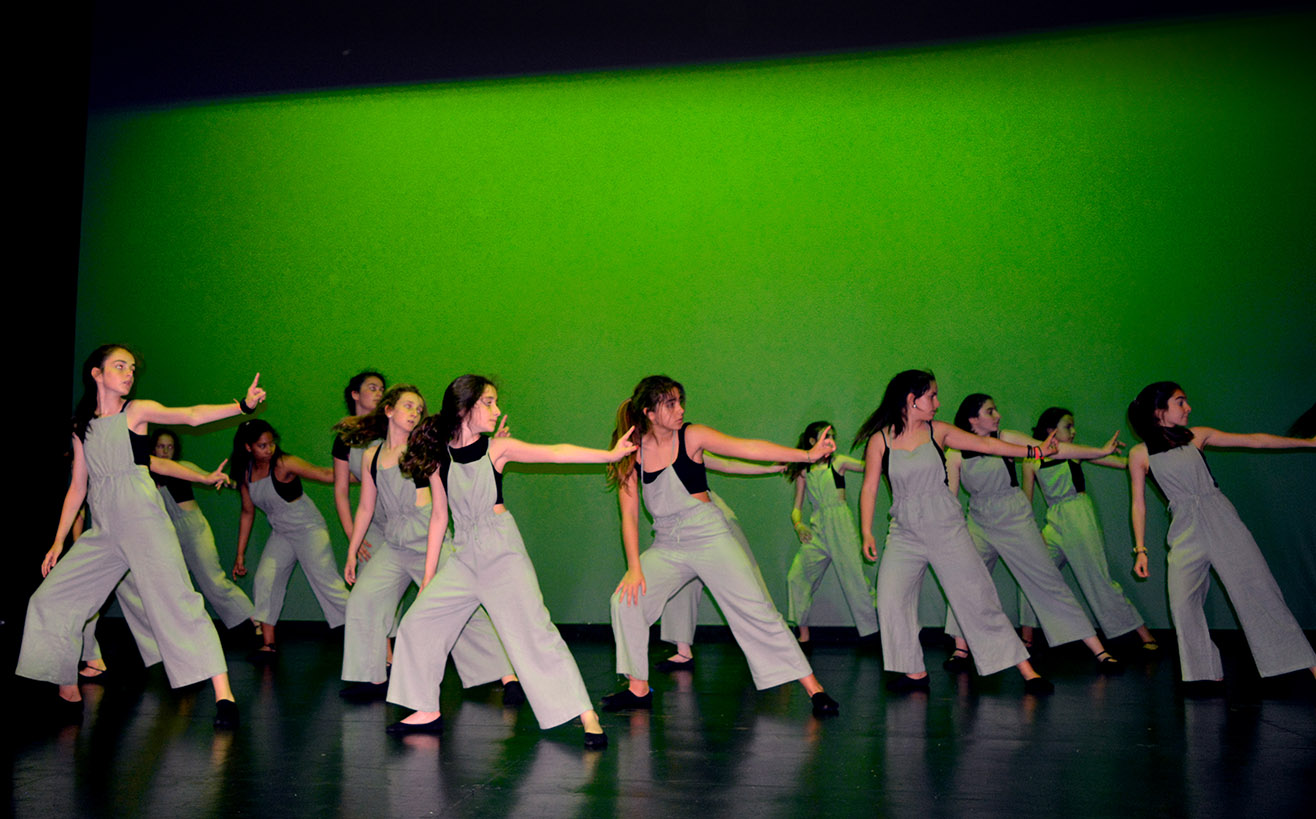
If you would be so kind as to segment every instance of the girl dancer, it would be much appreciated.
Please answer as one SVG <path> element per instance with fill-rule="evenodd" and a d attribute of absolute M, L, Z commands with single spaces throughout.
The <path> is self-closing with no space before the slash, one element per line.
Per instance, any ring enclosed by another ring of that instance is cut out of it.
<path fill-rule="evenodd" d="M 181 446 L 177 435 L 169 428 L 158 428 L 152 433 L 153 475 L 168 514 L 175 527 L 186 563 L 200 592 L 213 607 L 226 628 L 232 629 L 253 617 L 253 604 L 246 594 L 229 577 L 221 566 L 212 530 L 194 497 L 192 483 L 199 482 L 197 477 L 159 474 L 160 466 L 156 466 L 157 461 L 181 466 L 196 473 L 205 474 L 194 464 L 180 460 Z"/>
<path fill-rule="evenodd" d="M 786 479 L 795 482 L 795 498 L 790 518 L 801 545 L 788 572 L 789 604 L 788 620 L 798 627 L 800 644 L 809 644 L 810 636 L 807 621 L 814 597 L 828 567 L 835 566 L 843 595 L 861 638 L 879 631 L 872 591 L 863 573 L 860 543 L 853 516 L 846 501 L 843 474 L 847 471 L 864 471 L 864 462 L 843 454 L 834 453 L 823 461 L 806 468 L 803 464 L 793 464 L 786 469 Z M 834 439 L 836 433 L 829 421 L 815 421 L 807 426 L 800 436 L 797 446 L 802 449 L 814 446 L 822 434 Z M 802 522 L 802 506 L 806 493 L 813 509 L 809 524 Z"/>
<path fill-rule="evenodd" d="M 808 452 L 761 441 L 732 438 L 707 426 L 684 424 L 684 387 L 666 376 L 649 376 L 638 384 L 631 397 L 620 406 L 614 440 L 624 442 L 634 429 L 639 431 L 640 454 L 609 469 L 610 482 L 618 487 L 627 569 L 611 601 L 613 630 L 617 644 L 617 671 L 629 677 L 628 687 L 603 699 L 605 711 L 652 707 L 647 654 L 649 628 L 673 593 L 696 576 L 711 589 L 748 661 L 757 688 L 761 690 L 798 679 L 810 696 L 814 715 L 835 715 L 838 704 L 826 693 L 755 576 L 753 564 L 737 544 L 721 512 L 710 502 L 702 459 L 705 449 L 727 456 L 759 461 L 815 462 L 835 451 L 835 442 L 823 436 Z M 644 502 L 654 518 L 654 542 L 641 556 L 638 546 L 639 470 L 643 469 Z"/>
<path fill-rule="evenodd" d="M 363 447 L 376 442 L 370 439 L 355 445 L 346 444 L 341 434 L 336 434 L 332 446 L 334 500 L 336 512 L 345 535 L 349 540 L 352 536 L 353 519 L 350 501 L 350 483 L 361 481 Z M 347 423 L 351 418 L 363 416 L 376 409 L 385 391 L 386 381 L 381 373 L 368 369 L 351 377 L 344 390 L 344 396 L 348 417 L 342 423 Z M 374 544 L 381 541 L 387 518 L 382 510 L 376 510 L 372 525 L 363 542 L 359 557 L 363 562 L 368 561 Z"/>
<path fill-rule="evenodd" d="M 957 495 L 960 481 L 971 496 L 967 529 L 990 574 L 998 558 L 1003 558 L 1031 603 L 1038 609 L 1049 644 L 1054 646 L 1080 639 L 1092 652 L 1102 673 L 1122 673 L 1122 667 L 1105 649 L 1047 552 L 1030 504 L 1019 487 L 1014 460 L 1010 457 L 981 457 L 977 452 L 951 452 L 947 457 L 948 485 L 953 495 Z M 995 438 L 1014 444 L 1040 448 L 1041 442 L 1019 432 L 1000 429 L 1000 415 L 991 396 L 979 393 L 966 396 L 955 415 L 955 426 L 976 436 Z M 956 648 L 943 665 L 949 672 L 969 671 L 969 651 L 953 612 L 948 608 L 946 631 L 956 639 Z M 1111 455 L 1119 448 L 1118 431 L 1102 449 L 1055 442 L 1059 458 L 1094 459 Z"/>
<path fill-rule="evenodd" d="M 1209 569 L 1215 570 L 1237 614 L 1261 677 L 1273 676 L 1307 667 L 1316 676 L 1316 654 L 1287 607 L 1254 539 L 1216 483 L 1202 454 L 1205 446 L 1264 449 L 1316 448 L 1316 438 L 1302 439 L 1263 434 L 1229 433 L 1207 427 L 1186 427 L 1191 408 L 1181 387 L 1167 380 L 1146 386 L 1129 406 L 1128 416 L 1133 429 L 1144 441 L 1131 449 L 1128 464 L 1132 487 L 1131 513 L 1135 543 L 1135 575 L 1149 577 L 1146 532 L 1145 482 L 1150 474 L 1169 500 L 1172 519 L 1167 538 L 1170 550 L 1167 566 L 1168 594 L 1185 683 L 1200 682 L 1201 693 L 1216 693 L 1224 676 L 1218 651 L 1211 640 L 1203 607 L 1209 584 Z"/>
<path fill-rule="evenodd" d="M 234 577 L 246 575 L 245 556 L 257 506 L 265 513 L 272 530 L 262 552 L 253 585 L 255 618 L 261 626 L 263 644 L 254 659 L 272 659 L 276 651 L 275 630 L 293 568 L 299 561 L 331 629 L 343 625 L 348 592 L 338 571 L 323 517 L 302 488 L 301 479 L 330 483 L 334 480 L 330 469 L 314 466 L 296 456 L 286 454 L 280 449 L 278 434 L 268 422 L 258 419 L 243 422 L 237 429 L 230 461 L 239 486 L 242 502 Z"/>
<path fill-rule="evenodd" d="M 105 345 L 92 352 L 82 367 L 84 394 L 74 413 L 72 478 L 54 540 L 40 567 L 46 579 L 30 599 L 17 672 L 21 676 L 57 683 L 66 718 L 81 712 L 81 696 L 76 683 L 83 627 L 126 572 L 133 571 L 172 686 L 179 687 L 210 678 L 216 701 L 215 727 L 236 727 L 238 715 L 217 633 L 205 611 L 202 597 L 192 588 L 174 529 L 146 468 L 150 457 L 146 432 L 148 423 L 200 425 L 254 410 L 266 396 L 255 377 L 242 400 L 228 404 L 170 408 L 148 400 L 130 400 L 137 365 L 134 355 L 122 345 Z M 57 562 L 66 536 L 85 498 L 89 503 L 94 526 L 64 560 Z"/>
<path fill-rule="evenodd" d="M 390 733 L 440 733 L 439 691 L 447 656 L 478 606 L 484 605 L 515 668 L 523 679 L 525 694 L 543 729 L 580 716 L 585 730 L 585 748 L 602 749 L 608 744 L 572 655 L 552 623 L 515 521 L 502 502 L 502 473 L 507 463 L 612 463 L 635 449 L 626 435 L 609 452 L 563 444 L 550 446 L 531 444 L 508 437 L 491 437 L 500 414 L 495 386 L 485 377 L 465 374 L 447 386 L 439 414 L 428 418 L 413 431 L 400 468 L 411 476 L 428 476 L 433 500 L 421 593 L 401 623 L 388 700 L 416 711 L 388 728 Z M 455 531 L 451 558 L 439 569 L 439 555 L 451 510 Z"/>
<path fill-rule="evenodd" d="M 344 698 L 361 702 L 384 698 L 387 692 L 386 634 L 393 625 L 398 602 L 413 579 L 419 586 L 424 578 L 428 526 L 433 513 L 428 476 L 404 476 L 398 464 L 406 451 L 408 437 L 424 416 L 425 402 L 417 388 L 403 383 L 390 389 L 368 414 L 347 418 L 336 427 L 347 447 L 370 441 L 379 441 L 364 451 L 361 496 L 350 540 L 344 576 L 353 587 L 347 602 L 342 679 L 358 683 L 343 690 Z M 504 704 L 517 705 L 524 696 L 484 609 L 478 609 L 452 649 L 465 688 L 499 679 L 504 682 Z M 377 516 L 388 521 L 369 563 L 358 571 L 358 554 Z M 450 550 L 440 555 L 443 563 Z"/>
<path fill-rule="evenodd" d="M 697 577 L 680 589 L 664 606 L 660 620 L 660 638 L 675 645 L 677 653 L 653 666 L 659 672 L 689 671 L 694 669 L 693 640 L 698 618 L 698 609 L 705 585 Z M 786 468 L 784 464 L 761 465 L 720 458 L 705 451 L 704 463 L 706 468 L 727 474 L 755 475 L 778 474 Z M 731 533 L 753 564 L 755 574 L 767 597 L 771 599 L 762 578 L 760 569 L 734 513 L 720 496 L 710 490 L 709 499 L 724 515 Z"/>
<path fill-rule="evenodd" d="M 878 556 L 872 523 L 881 474 L 886 473 L 892 490 L 891 522 L 877 580 L 877 603 L 885 668 L 903 674 L 887 684 L 894 692 L 927 691 L 929 686 L 918 635 L 917 606 L 919 589 L 928 564 L 933 567 L 952 608 L 962 616 L 964 632 L 980 674 L 988 675 L 1013 665 L 1024 675 L 1026 694 L 1049 694 L 1055 689 L 1032 668 L 1025 649 L 1003 612 L 992 580 L 969 535 L 959 502 L 949 489 L 944 447 L 1002 456 L 1037 457 L 1058 451 L 1053 441 L 1040 447 L 977 436 L 934 419 L 939 406 L 936 381 L 931 371 L 906 370 L 888 382 L 882 401 L 860 428 L 854 444 L 866 443 L 864 480 L 860 500 L 860 520 L 865 556 L 874 561 Z"/>
<path fill-rule="evenodd" d="M 1024 461 L 1023 466 L 1023 491 L 1031 503 L 1035 484 L 1040 487 L 1047 505 L 1046 524 L 1041 533 L 1057 567 L 1070 566 L 1081 590 L 1108 640 L 1135 630 L 1141 641 L 1142 649 L 1149 654 L 1159 650 L 1159 646 L 1136 609 L 1110 574 L 1104 540 L 1092 500 L 1086 492 L 1081 460 Z M 1066 408 L 1052 407 L 1043 412 L 1032 432 L 1034 439 L 1045 439 L 1053 435 L 1058 444 L 1071 444 L 1076 436 L 1073 413 Z M 1020 609 L 1024 643 L 1030 645 L 1037 622 L 1035 611 L 1022 596 Z M 1128 462 L 1123 456 L 1109 455 L 1088 462 L 1125 470 Z"/>

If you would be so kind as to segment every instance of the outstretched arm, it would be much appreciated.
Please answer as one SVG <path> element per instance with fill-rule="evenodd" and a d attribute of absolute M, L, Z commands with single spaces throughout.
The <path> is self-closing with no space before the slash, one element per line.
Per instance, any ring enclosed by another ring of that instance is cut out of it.
<path fill-rule="evenodd" d="M 853 457 L 842 453 L 835 453 L 832 457 L 832 466 L 839 474 L 848 471 L 857 471 L 862 472 L 865 468 L 865 461 Z"/>
<path fill-rule="evenodd" d="M 628 430 L 611 450 L 594 449 L 568 444 L 545 445 L 528 443 L 510 437 L 492 438 L 489 445 L 489 455 L 497 469 L 510 462 L 525 463 L 614 463 L 637 449 L 630 439 L 633 430 Z"/>
<path fill-rule="evenodd" d="M 1145 445 L 1137 445 L 1130 453 L 1128 467 L 1131 484 L 1131 507 L 1130 514 L 1134 540 L 1134 548 L 1135 560 L 1133 570 L 1136 576 L 1146 579 L 1149 575 L 1148 556 L 1145 544 L 1145 523 L 1146 519 L 1145 484 L 1149 469 L 1148 453 Z"/>
<path fill-rule="evenodd" d="M 127 420 L 129 427 L 135 432 L 145 432 L 146 423 L 196 426 L 235 416 L 244 412 L 254 412 L 258 405 L 265 400 L 266 392 L 258 384 L 260 376 L 258 372 L 240 402 L 236 399 L 230 403 L 215 405 L 198 405 L 186 407 L 166 407 L 152 400 L 134 400 L 128 405 Z"/>
<path fill-rule="evenodd" d="M 150 455 L 150 471 L 163 476 L 176 478 L 190 482 L 204 484 L 220 488 L 233 485 L 232 479 L 223 471 L 229 459 L 225 458 L 214 471 L 207 473 L 191 462 L 173 460 Z"/>
<path fill-rule="evenodd" d="M 1094 460 L 1118 453 L 1124 446 L 1119 440 L 1118 430 L 1102 447 L 1092 447 L 1073 444 L 1055 442 L 1056 454 L 1048 456 L 1056 459 Z M 1054 435 L 1048 437 L 1047 441 L 1039 441 L 1023 433 L 1002 429 L 999 434 L 1001 440 L 1014 444 L 1044 448 Z"/>
<path fill-rule="evenodd" d="M 1243 434 L 1226 432 L 1207 427 L 1192 427 L 1194 438 L 1201 446 L 1227 447 L 1261 449 L 1316 448 L 1316 438 L 1294 438 L 1262 433 Z"/>
<path fill-rule="evenodd" d="M 692 458 L 697 452 L 705 450 L 721 455 L 747 460 L 782 462 L 815 462 L 835 452 L 835 441 L 826 435 L 827 429 L 820 433 L 818 441 L 810 450 L 794 449 L 763 440 L 735 438 L 701 424 L 692 424 L 686 429 L 686 450 Z"/>
<path fill-rule="evenodd" d="M 332 469 L 328 467 L 322 467 L 311 464 L 298 456 L 285 454 L 279 461 L 276 467 L 284 475 L 292 474 L 304 479 L 329 484 L 334 483 L 334 474 Z"/>
<path fill-rule="evenodd" d="M 1033 439 L 1022 436 L 1027 442 L 1013 443 L 1004 438 L 995 438 L 976 435 L 944 422 L 933 420 L 933 436 L 940 441 L 943 447 L 1008 457 L 1025 458 L 1044 457 L 1054 457 L 1059 450 L 1058 446 L 1054 440 L 1054 433 L 1043 442 L 1033 442 Z"/>
<path fill-rule="evenodd" d="M 880 436 L 875 435 L 869 439 L 865 449 L 865 471 L 860 496 L 860 516 L 861 532 L 864 556 L 871 562 L 877 559 L 877 548 L 872 529 L 876 503 L 876 498 L 882 471 L 882 457 L 885 452 L 885 440 Z"/>
<path fill-rule="evenodd" d="M 769 464 L 757 464 L 735 459 L 727 459 L 705 451 L 704 460 L 705 467 L 724 474 L 756 475 L 779 474 L 785 470 L 785 464 L 781 463 Z"/>

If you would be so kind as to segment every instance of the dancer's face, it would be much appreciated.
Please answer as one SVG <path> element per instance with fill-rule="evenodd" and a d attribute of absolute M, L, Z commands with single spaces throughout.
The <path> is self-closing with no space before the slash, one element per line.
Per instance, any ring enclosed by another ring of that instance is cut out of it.
<path fill-rule="evenodd" d="M 1169 398 L 1165 409 L 1157 409 L 1154 414 L 1162 427 L 1186 426 L 1191 408 L 1182 390 L 1175 390 Z"/>
<path fill-rule="evenodd" d="M 940 406 L 937 382 L 932 381 L 926 391 L 916 398 L 911 392 L 907 398 L 906 414 L 907 422 L 924 422 L 932 420 Z"/>
<path fill-rule="evenodd" d="M 1066 414 L 1060 419 L 1055 429 L 1055 440 L 1059 443 L 1072 443 L 1075 439 L 1076 434 L 1074 420 L 1073 416 Z"/>
<path fill-rule="evenodd" d="M 497 390 L 491 385 L 486 385 L 484 390 L 480 397 L 468 413 L 465 422 L 468 429 L 473 432 L 480 433 L 491 433 L 495 431 L 497 421 L 501 413 L 497 403 Z"/>
<path fill-rule="evenodd" d="M 125 396 L 131 392 L 135 377 L 136 361 L 130 352 L 120 348 L 112 350 L 100 367 L 92 370 L 92 378 L 114 395 Z"/>
<path fill-rule="evenodd" d="M 659 400 L 654 408 L 646 411 L 646 416 L 654 427 L 672 431 L 680 429 L 684 422 L 684 415 L 685 409 L 678 391 L 673 390 Z"/>
<path fill-rule="evenodd" d="M 369 376 L 363 381 L 359 390 L 352 393 L 359 414 L 364 414 L 374 410 L 377 406 L 385 390 L 384 383 L 381 379 L 375 376 Z"/>
<path fill-rule="evenodd" d="M 246 445 L 247 450 L 251 454 L 254 461 L 263 464 L 269 462 L 276 448 L 276 443 L 273 435 L 269 432 L 265 432 L 254 442 Z"/>
<path fill-rule="evenodd" d="M 171 435 L 161 435 L 157 441 L 152 454 L 157 457 L 169 460 L 174 460 L 176 451 L 176 442 Z"/>
<path fill-rule="evenodd" d="M 973 432 L 978 435 L 988 435 L 999 432 L 1000 426 L 1000 415 L 993 399 L 987 399 L 980 408 L 978 415 L 970 419 L 970 425 Z"/>
<path fill-rule="evenodd" d="M 409 392 L 404 392 L 399 397 L 394 406 L 385 408 L 385 414 L 392 424 L 399 428 L 402 432 L 410 433 L 419 422 L 424 412 L 425 406 L 423 399 L 415 393 Z"/>

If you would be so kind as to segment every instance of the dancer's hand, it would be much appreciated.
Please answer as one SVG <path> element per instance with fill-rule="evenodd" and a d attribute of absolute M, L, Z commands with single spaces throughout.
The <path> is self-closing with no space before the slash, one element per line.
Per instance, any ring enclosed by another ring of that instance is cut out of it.
<path fill-rule="evenodd" d="M 507 414 L 505 413 L 500 418 L 497 428 L 494 433 L 493 437 L 498 438 L 505 438 L 510 437 L 511 433 L 506 424 L 507 420 Z"/>
<path fill-rule="evenodd" d="M 638 570 L 627 570 L 614 593 L 620 594 L 623 601 L 632 606 L 638 604 L 640 598 L 646 592 L 646 583 L 642 571 Z"/>
<path fill-rule="evenodd" d="M 1117 429 L 1111 439 L 1107 441 L 1103 449 L 1108 455 L 1121 453 L 1124 449 L 1126 445 L 1119 440 L 1120 433 Z"/>
<path fill-rule="evenodd" d="M 869 534 L 863 536 L 863 544 L 862 549 L 864 557 L 871 562 L 877 561 L 878 557 L 877 547 L 875 539 L 873 535 Z"/>
<path fill-rule="evenodd" d="M 232 487 L 236 484 L 224 471 L 229 459 L 226 458 L 201 482 L 218 490 L 227 487 Z"/>
<path fill-rule="evenodd" d="M 1054 429 L 1043 442 L 1040 448 L 1042 452 L 1042 457 L 1045 458 L 1055 455 L 1059 452 L 1059 444 L 1055 441 L 1056 433 Z"/>
<path fill-rule="evenodd" d="M 238 556 L 235 560 L 234 567 L 232 573 L 234 578 L 242 577 L 247 574 L 247 570 L 245 566 L 245 562 L 243 556 Z"/>
<path fill-rule="evenodd" d="M 55 543 L 48 551 L 43 559 L 41 567 L 42 576 L 46 577 L 55 565 L 63 550 L 63 543 Z"/>
<path fill-rule="evenodd" d="M 246 393 L 244 402 L 249 409 L 255 410 L 258 404 L 262 403 L 266 398 L 266 391 L 258 385 L 260 374 L 257 372 L 254 378 Z"/>
<path fill-rule="evenodd" d="M 358 550 L 357 560 L 363 564 L 370 560 L 373 547 L 368 541 L 363 541 Z"/>
<path fill-rule="evenodd" d="M 813 536 L 811 529 L 807 525 L 800 523 L 794 526 L 796 534 L 801 544 L 807 544 L 811 543 Z"/>
<path fill-rule="evenodd" d="M 834 453 L 836 449 L 836 443 L 834 437 L 829 434 L 833 427 L 828 426 L 821 432 L 814 446 L 807 450 L 809 463 L 816 463 Z"/>
<path fill-rule="evenodd" d="M 344 579 L 348 585 L 354 585 L 356 581 L 356 570 L 357 560 L 355 556 L 349 555 L 346 560 L 344 571 Z"/>
<path fill-rule="evenodd" d="M 1133 569 L 1135 576 L 1145 579 L 1149 577 L 1148 552 L 1144 550 L 1137 553 Z"/>
<path fill-rule="evenodd" d="M 630 441 L 630 437 L 635 429 L 633 425 L 617 442 L 610 451 L 610 462 L 614 463 L 620 460 L 637 449 L 637 445 Z"/>

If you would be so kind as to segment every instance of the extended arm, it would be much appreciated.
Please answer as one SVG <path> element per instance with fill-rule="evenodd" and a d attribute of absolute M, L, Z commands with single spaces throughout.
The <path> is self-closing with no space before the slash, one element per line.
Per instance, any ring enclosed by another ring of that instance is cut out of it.
<path fill-rule="evenodd" d="M 705 452 L 704 463 L 707 468 L 725 474 L 756 475 L 779 474 L 785 470 L 785 464 L 780 463 L 770 464 L 757 464 L 734 459 L 726 459 L 713 454 Z"/>
<path fill-rule="evenodd" d="M 781 462 L 815 462 L 835 451 L 835 440 L 826 436 L 826 430 L 821 433 L 817 443 L 809 450 L 794 449 L 763 440 L 735 438 L 701 424 L 692 424 L 686 431 L 686 443 L 688 454 L 693 458 L 698 451 L 707 450 L 717 454 L 747 460 Z"/>
<path fill-rule="evenodd" d="M 1055 454 L 1048 456 L 1055 459 L 1094 460 L 1119 452 L 1123 445 L 1119 440 L 1118 430 L 1106 443 L 1103 447 L 1092 447 L 1066 443 L 1053 442 L 1056 449 Z M 1009 443 L 1046 449 L 1051 438 L 1046 441 L 1039 441 L 1023 433 L 1004 429 L 999 432 L 1000 439 Z"/>
<path fill-rule="evenodd" d="M 864 556 L 870 561 L 877 560 L 877 548 L 872 529 L 878 488 L 880 483 L 882 468 L 882 457 L 885 451 L 885 440 L 880 436 L 872 436 L 865 447 L 865 462 L 866 466 L 860 495 L 860 522 Z"/>
<path fill-rule="evenodd" d="M 198 405 L 186 407 L 166 407 L 153 400 L 134 400 L 128 405 L 127 420 L 129 427 L 135 432 L 144 432 L 146 423 L 198 426 L 244 413 L 238 399 L 226 404 L 212 405 Z M 265 401 L 266 393 L 258 384 L 260 375 L 257 373 L 242 400 L 247 412 L 253 412 L 259 403 Z"/>
<path fill-rule="evenodd" d="M 331 485 L 334 481 L 334 474 L 332 468 L 316 466 L 297 456 L 284 454 L 275 468 L 284 476 L 291 474 L 301 478 Z"/>
<path fill-rule="evenodd" d="M 568 444 L 545 445 L 529 443 L 508 437 L 490 439 L 489 455 L 495 466 L 500 467 L 509 462 L 528 463 L 614 463 L 637 448 L 630 440 L 631 431 L 628 431 L 611 450 L 594 449 Z"/>
<path fill-rule="evenodd" d="M 647 589 L 640 562 L 638 529 L 639 509 L 639 501 L 636 484 L 640 468 L 638 464 L 619 488 L 619 503 L 622 527 L 622 537 L 627 569 L 615 592 L 629 605 L 636 605 Z"/>
<path fill-rule="evenodd" d="M 994 438 L 976 435 L 940 421 L 933 421 L 933 436 L 939 438 L 944 448 L 951 448 L 1005 457 L 1028 458 L 1037 456 L 1038 443 L 1025 436 L 1021 436 L 1027 441 L 1022 443 L 1013 443 L 1005 438 Z M 1054 457 L 1059 450 L 1052 436 L 1040 444 L 1041 454 L 1047 457 Z"/>
<path fill-rule="evenodd" d="M 232 484 L 231 480 L 223 470 L 227 463 L 228 459 L 224 459 L 214 471 L 207 473 L 191 462 L 174 460 L 150 456 L 150 471 L 163 476 L 176 478 L 190 482 L 205 484 L 218 488 Z"/>
<path fill-rule="evenodd" d="M 1303 439 L 1280 436 L 1264 433 L 1230 433 L 1206 427 L 1192 427 L 1195 440 L 1202 446 L 1227 447 L 1259 449 L 1275 449 L 1312 448 L 1316 447 L 1316 438 Z"/>
<path fill-rule="evenodd" d="M 855 471 L 862 472 L 865 468 L 865 461 L 853 457 L 842 453 L 837 453 L 832 456 L 832 467 L 839 473 L 843 473 L 849 471 Z"/>

